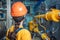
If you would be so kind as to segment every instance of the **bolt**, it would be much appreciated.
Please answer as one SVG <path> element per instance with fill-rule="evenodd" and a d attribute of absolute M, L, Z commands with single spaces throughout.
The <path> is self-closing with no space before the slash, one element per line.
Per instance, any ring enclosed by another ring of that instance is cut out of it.
<path fill-rule="evenodd" d="M 58 15 L 60 18 L 60 11 Z"/>

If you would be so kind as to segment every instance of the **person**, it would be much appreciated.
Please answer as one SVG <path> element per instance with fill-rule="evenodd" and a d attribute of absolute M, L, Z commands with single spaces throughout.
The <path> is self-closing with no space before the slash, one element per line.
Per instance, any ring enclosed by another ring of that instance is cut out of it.
<path fill-rule="evenodd" d="M 25 16 L 26 15 L 28 10 L 27 9 L 23 3 L 21 2 L 17 2 L 13 3 L 13 4 L 11 8 L 11 15 L 15 22 L 15 25 L 12 25 L 8 30 L 6 36 L 6 40 L 31 40 L 31 36 L 30 32 L 26 29 L 23 28 L 23 23 Z M 18 30 L 20 31 L 17 31 Z"/>

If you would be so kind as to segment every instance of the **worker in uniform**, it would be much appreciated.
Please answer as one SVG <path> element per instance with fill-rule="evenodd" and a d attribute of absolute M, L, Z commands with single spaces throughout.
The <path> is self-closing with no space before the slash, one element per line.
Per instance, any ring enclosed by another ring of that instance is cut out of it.
<path fill-rule="evenodd" d="M 30 32 L 26 29 L 23 28 L 23 24 L 24 18 L 27 13 L 27 9 L 23 3 L 21 2 L 16 2 L 12 5 L 11 10 L 11 15 L 15 22 L 15 25 L 12 25 L 8 30 L 6 36 L 6 40 L 31 40 L 31 36 Z"/>

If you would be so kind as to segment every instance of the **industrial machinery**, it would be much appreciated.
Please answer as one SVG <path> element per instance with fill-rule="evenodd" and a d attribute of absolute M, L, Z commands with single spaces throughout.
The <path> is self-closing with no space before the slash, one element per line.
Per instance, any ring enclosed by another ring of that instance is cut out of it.
<path fill-rule="evenodd" d="M 35 16 L 33 20 L 29 22 L 29 29 L 31 32 L 35 32 L 39 34 L 43 40 L 51 40 L 47 33 L 46 32 L 47 28 L 46 30 L 46 26 L 45 28 L 42 24 L 41 26 L 41 22 L 40 24 L 36 18 L 40 19 L 41 18 L 46 19 L 44 20 L 50 21 L 59 22 L 60 20 L 60 10 L 56 9 L 50 9 L 50 11 L 49 11 L 45 14 Z"/>
<path fill-rule="evenodd" d="M 34 16 L 37 18 L 43 18 L 47 20 L 47 21 L 51 21 L 58 22 L 60 21 L 60 10 L 56 9 L 50 9 L 50 11 L 49 11 L 45 14 Z"/>
<path fill-rule="evenodd" d="M 4 21 L 0 21 L 0 39 L 4 38 L 5 37 L 7 28 L 6 27 L 4 23 Z"/>
<path fill-rule="evenodd" d="M 7 29 L 6 26 L 6 14 L 4 13 L 0 10 L 0 39 L 4 38 L 6 34 Z"/>
<path fill-rule="evenodd" d="M 5 38 L 7 29 L 6 25 L 6 21 L 7 19 L 6 20 L 7 14 L 7 10 L 6 9 L 7 5 L 6 7 L 6 1 L 3 2 L 3 0 L 0 0 L 0 40 L 3 40 Z"/>
<path fill-rule="evenodd" d="M 43 40 L 50 40 L 50 38 L 48 37 L 47 33 L 45 33 L 46 28 L 42 28 L 43 27 L 41 24 L 40 26 L 36 23 L 36 20 L 33 20 L 33 21 L 29 22 L 29 29 L 31 32 L 34 32 L 40 35 Z M 42 26 L 41 28 L 40 26 Z M 40 30 L 40 29 L 42 29 Z M 38 26 L 39 26 L 39 27 Z M 40 28 L 39 28 L 40 27 Z"/>

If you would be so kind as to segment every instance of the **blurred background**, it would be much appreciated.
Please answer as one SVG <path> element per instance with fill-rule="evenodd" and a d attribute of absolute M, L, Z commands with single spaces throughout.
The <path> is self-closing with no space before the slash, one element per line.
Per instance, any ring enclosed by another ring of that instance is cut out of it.
<path fill-rule="evenodd" d="M 28 29 L 28 22 L 30 22 L 31 20 L 33 20 L 33 17 L 32 16 L 35 16 L 40 14 L 45 14 L 51 7 L 55 7 L 55 8 L 60 9 L 60 0 L 0 0 L 0 38 L 1 40 L 4 40 L 5 37 L 6 36 L 6 32 L 8 28 L 10 27 L 11 25 L 14 24 L 14 22 L 10 14 L 11 12 L 10 10 L 11 10 L 11 6 L 14 2 L 20 1 L 23 2 L 26 6 L 28 10 L 28 14 L 27 14 L 24 22 L 24 27 L 27 29 Z M 49 31 L 52 31 L 52 32 L 55 31 L 55 33 L 53 34 L 57 38 L 57 40 L 60 40 L 60 22 L 56 23 L 56 22 L 52 22 L 52 21 L 46 21 L 47 20 L 41 19 L 41 23 L 43 23 Z M 30 15 L 30 14 L 32 14 Z M 31 16 L 31 15 L 33 15 Z"/>

